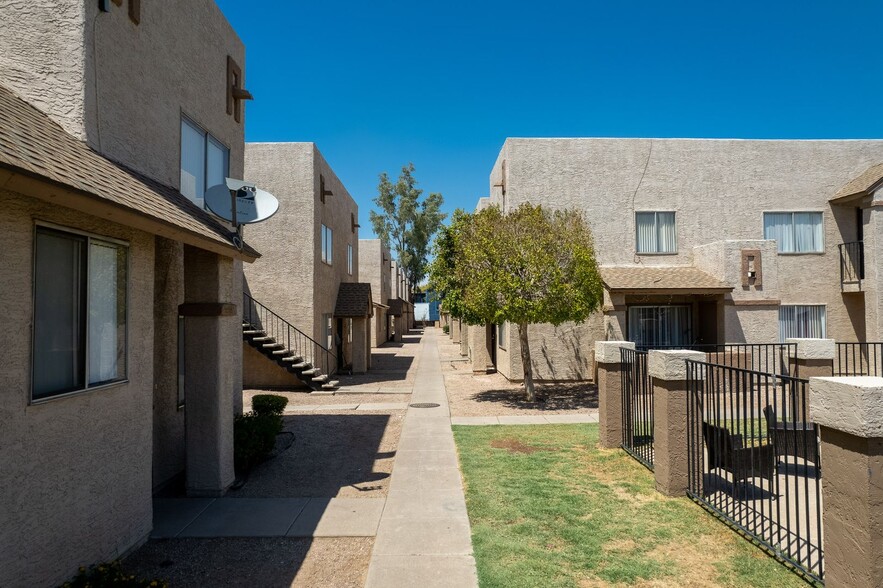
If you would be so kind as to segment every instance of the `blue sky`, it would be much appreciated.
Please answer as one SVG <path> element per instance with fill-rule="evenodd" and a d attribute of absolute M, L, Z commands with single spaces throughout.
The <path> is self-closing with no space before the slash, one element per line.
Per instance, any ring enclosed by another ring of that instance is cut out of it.
<path fill-rule="evenodd" d="M 402 165 L 413 161 L 422 189 L 444 194 L 447 212 L 459 206 L 472 210 L 477 198 L 488 194 L 488 175 L 506 136 L 736 137 L 741 138 L 882 138 L 883 130 L 883 59 L 875 25 L 883 20 L 883 3 L 876 1 L 688 2 L 684 1 L 516 2 L 446 0 L 442 2 L 305 2 L 217 0 L 221 8 L 247 46 L 246 82 L 256 100 L 247 105 L 247 141 L 314 141 L 359 204 L 363 239 L 372 236 L 367 218 L 380 171 L 396 177 Z"/>

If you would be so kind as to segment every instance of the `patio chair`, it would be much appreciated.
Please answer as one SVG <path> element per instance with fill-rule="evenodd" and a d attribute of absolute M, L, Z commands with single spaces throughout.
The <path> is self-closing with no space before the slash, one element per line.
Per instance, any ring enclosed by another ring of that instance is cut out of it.
<path fill-rule="evenodd" d="M 775 451 L 773 446 L 769 444 L 748 447 L 744 447 L 742 435 L 732 433 L 727 429 L 703 421 L 703 437 L 708 450 L 709 469 L 720 468 L 732 474 L 734 488 L 743 480 L 758 477 L 773 481 L 776 473 Z"/>
<path fill-rule="evenodd" d="M 775 448 L 776 457 L 784 455 L 794 456 L 813 463 L 819 466 L 818 435 L 817 425 L 812 422 L 789 422 L 779 421 L 775 410 L 770 404 L 762 410 L 767 423 L 767 431 L 772 444 Z"/>

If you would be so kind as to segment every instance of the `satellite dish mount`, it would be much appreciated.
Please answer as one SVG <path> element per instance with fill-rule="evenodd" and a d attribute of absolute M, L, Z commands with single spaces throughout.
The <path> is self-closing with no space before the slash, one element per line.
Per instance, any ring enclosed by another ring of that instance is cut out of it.
<path fill-rule="evenodd" d="M 268 219 L 278 211 L 279 202 L 272 194 L 256 187 L 255 183 L 230 178 L 226 178 L 224 184 L 219 184 L 208 189 L 205 196 L 205 203 L 210 212 L 232 224 L 235 230 L 234 243 L 238 248 L 242 249 L 242 225 L 260 222 Z"/>

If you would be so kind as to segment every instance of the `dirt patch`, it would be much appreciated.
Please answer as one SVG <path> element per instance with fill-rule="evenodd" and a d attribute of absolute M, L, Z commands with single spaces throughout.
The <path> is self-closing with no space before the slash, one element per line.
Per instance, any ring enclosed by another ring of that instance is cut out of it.
<path fill-rule="evenodd" d="M 124 568 L 135 576 L 166 579 L 175 588 L 214 586 L 251 586 L 336 588 L 363 587 L 366 579 L 374 538 L 249 538 L 189 539 L 151 540 L 124 560 Z"/>
<path fill-rule="evenodd" d="M 490 446 L 498 449 L 505 449 L 511 453 L 531 454 L 540 451 L 545 451 L 546 449 L 524 444 L 519 440 L 512 438 L 508 438 L 504 439 L 496 439 L 491 441 Z"/>

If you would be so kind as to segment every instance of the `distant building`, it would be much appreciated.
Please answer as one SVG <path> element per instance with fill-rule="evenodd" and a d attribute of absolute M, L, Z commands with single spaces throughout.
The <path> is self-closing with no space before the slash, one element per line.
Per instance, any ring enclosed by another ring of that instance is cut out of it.
<path fill-rule="evenodd" d="M 359 246 L 360 252 L 360 272 L 361 278 L 370 282 L 374 309 L 374 315 L 371 325 L 371 343 L 373 347 L 379 346 L 392 339 L 391 317 L 388 313 L 390 307 L 389 304 L 392 291 L 392 282 L 390 269 L 391 263 L 391 257 L 389 249 L 385 247 L 380 239 L 362 239 Z"/>
<path fill-rule="evenodd" d="M 880 191 L 883 179 L 883 140 L 818 141 L 774 140 L 596 139 L 515 139 L 506 140 L 490 175 L 490 199 L 479 201 L 479 208 L 493 203 L 508 211 L 527 201 L 553 208 L 575 208 L 584 212 L 593 233 L 605 291 L 603 308 L 582 325 L 531 325 L 530 338 L 536 376 L 546 381 L 591 378 L 594 340 L 628 339 L 644 346 L 734 342 L 776 342 L 788 337 L 826 337 L 846 341 L 879 340 L 883 333 L 883 302 L 880 282 L 883 266 L 878 239 L 883 232 Z M 496 336 L 493 352 L 479 352 L 479 361 L 491 363 L 508 378 L 520 379 L 522 372 L 517 328 L 508 324 L 479 334 L 478 350 Z"/>

